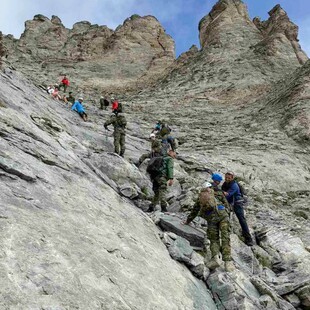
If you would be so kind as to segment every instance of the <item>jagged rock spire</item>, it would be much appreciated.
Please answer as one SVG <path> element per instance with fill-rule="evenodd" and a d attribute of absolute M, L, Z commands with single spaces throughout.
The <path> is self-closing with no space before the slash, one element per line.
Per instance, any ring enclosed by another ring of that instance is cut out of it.
<path fill-rule="evenodd" d="M 293 23 L 289 18 L 287 14 L 279 4 L 269 11 L 269 19 L 266 21 L 262 21 L 257 17 L 254 18 L 253 21 L 257 28 L 260 30 L 264 37 L 264 40 L 257 46 L 261 50 L 265 50 L 266 53 L 270 55 L 276 55 L 281 48 L 283 51 L 283 46 L 292 47 L 295 54 L 300 64 L 304 64 L 308 59 L 307 55 L 303 52 L 298 42 L 298 26 Z"/>
<path fill-rule="evenodd" d="M 199 24 L 199 36 L 202 49 L 212 46 L 219 47 L 227 47 L 233 45 L 239 44 L 239 46 L 247 46 L 259 39 L 257 30 L 254 26 L 249 17 L 246 5 L 240 0 L 219 0 L 213 7 L 210 13 L 201 20 Z M 242 45 L 239 41 L 243 41 Z"/>

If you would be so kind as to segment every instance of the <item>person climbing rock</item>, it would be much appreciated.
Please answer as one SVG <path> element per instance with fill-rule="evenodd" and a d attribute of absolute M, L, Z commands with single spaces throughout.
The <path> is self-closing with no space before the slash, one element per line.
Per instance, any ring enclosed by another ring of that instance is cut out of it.
<path fill-rule="evenodd" d="M 226 202 L 227 201 L 223 191 L 221 188 L 220 184 L 223 180 L 223 177 L 218 173 L 213 173 L 211 177 L 212 181 L 212 187 L 214 191 L 215 196 L 219 199 L 222 200 L 223 198 Z M 230 208 L 227 210 L 230 211 Z M 229 203 L 228 206 L 230 206 Z"/>
<path fill-rule="evenodd" d="M 59 89 L 56 87 L 55 87 L 51 95 L 52 95 L 52 98 L 56 100 L 62 100 L 62 98 L 59 92 Z"/>
<path fill-rule="evenodd" d="M 100 98 L 100 109 L 103 110 L 103 109 L 107 110 L 107 106 L 108 107 L 110 103 L 107 98 L 106 98 L 102 96 Z"/>
<path fill-rule="evenodd" d="M 64 90 L 62 91 L 66 92 L 67 88 L 70 84 L 70 83 L 67 77 L 66 76 L 65 74 L 59 86 L 59 90 L 60 90 L 62 86 Z"/>
<path fill-rule="evenodd" d="M 153 130 L 153 133 L 155 133 L 157 138 L 161 140 L 162 144 L 162 151 L 165 152 L 170 148 L 172 148 L 175 152 L 177 148 L 177 142 L 175 138 L 171 135 L 171 129 L 165 120 L 159 120 L 156 124 Z"/>
<path fill-rule="evenodd" d="M 138 162 L 134 164 L 138 167 L 148 158 L 159 157 L 157 156 L 162 156 L 161 148 L 162 150 L 162 145 L 160 140 L 156 139 L 156 135 L 153 133 L 150 134 L 151 147 L 151 151 L 142 155 L 141 156 L 138 161 Z"/>
<path fill-rule="evenodd" d="M 118 109 L 115 109 L 109 119 L 104 124 L 104 128 L 109 131 L 108 126 L 112 124 L 114 127 L 114 149 L 115 153 L 120 155 L 120 156 L 124 157 L 125 149 L 125 144 L 126 128 L 127 122 L 125 116 L 121 113 L 116 110 Z"/>
<path fill-rule="evenodd" d="M 239 222 L 242 229 L 242 233 L 245 239 L 245 243 L 249 246 L 253 246 L 253 242 L 248 226 L 247 222 L 245 218 L 244 209 L 243 204 L 244 206 L 244 201 L 241 194 L 240 189 L 237 182 L 235 181 L 235 177 L 233 172 L 227 172 L 225 175 L 225 181 L 221 187 L 227 200 L 232 207 L 237 217 Z"/>
<path fill-rule="evenodd" d="M 168 203 L 166 199 L 167 186 L 172 186 L 174 181 L 174 163 L 173 161 L 176 157 L 176 153 L 171 149 L 163 156 L 155 157 L 151 159 L 148 165 L 147 170 L 150 176 L 152 183 L 152 187 L 154 194 L 154 196 L 151 204 L 146 212 L 152 212 L 155 210 L 155 206 L 160 203 L 162 213 L 163 212 L 167 212 Z"/>
<path fill-rule="evenodd" d="M 73 97 L 72 92 L 69 92 L 69 96 L 66 97 L 67 102 L 69 102 L 73 105 L 75 101 L 75 97 Z"/>
<path fill-rule="evenodd" d="M 215 193 L 211 183 L 205 182 L 191 212 L 183 223 L 183 224 L 187 225 L 198 215 L 206 220 L 208 224 L 207 236 L 210 241 L 211 260 L 208 262 L 207 267 L 212 270 L 220 266 L 219 255 L 221 251 L 223 261 L 225 262 L 225 269 L 229 272 L 234 270 L 234 266 L 231 260 L 230 233 L 229 215 L 227 211 L 229 205 L 224 196 L 217 196 Z"/>
<path fill-rule="evenodd" d="M 87 121 L 88 117 L 82 104 L 83 102 L 83 98 L 81 97 L 79 97 L 77 101 L 72 105 L 71 109 L 72 111 L 76 111 L 85 122 Z"/>
<path fill-rule="evenodd" d="M 163 151 L 164 151 L 171 147 L 175 152 L 177 148 L 177 146 L 176 141 L 174 137 L 170 134 L 169 135 L 165 134 L 167 135 L 159 136 L 161 137 L 162 147 Z"/>

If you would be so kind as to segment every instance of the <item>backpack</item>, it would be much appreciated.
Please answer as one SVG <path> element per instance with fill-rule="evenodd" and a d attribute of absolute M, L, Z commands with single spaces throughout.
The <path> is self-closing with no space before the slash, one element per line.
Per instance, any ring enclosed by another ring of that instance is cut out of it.
<path fill-rule="evenodd" d="M 159 134 L 160 136 L 165 137 L 163 136 L 168 135 L 170 134 L 172 130 L 171 129 L 167 123 L 163 123 L 162 125 L 161 123 L 161 128 Z"/>
<path fill-rule="evenodd" d="M 209 215 L 212 211 L 216 211 L 221 209 L 218 208 L 221 206 L 221 208 L 225 209 L 225 208 L 218 199 L 215 195 L 214 191 L 213 189 L 209 190 L 208 190 L 205 189 L 200 192 L 198 200 L 199 200 L 200 208 L 200 216 L 204 218 Z"/>
<path fill-rule="evenodd" d="M 121 103 L 116 100 L 112 102 L 112 111 L 115 111 L 119 113 L 123 112 L 123 110 L 122 103 Z"/>
<path fill-rule="evenodd" d="M 244 186 L 237 181 L 235 179 L 235 181 L 239 188 L 241 196 L 242 196 L 243 201 L 243 205 L 246 206 L 248 204 L 249 200 L 247 194 L 247 192 Z"/>
<path fill-rule="evenodd" d="M 116 110 L 118 113 L 122 113 L 123 111 L 122 103 L 121 102 L 117 102 L 117 106 Z"/>
<path fill-rule="evenodd" d="M 164 167 L 164 157 L 162 156 L 158 156 L 160 157 L 152 157 L 149 162 L 147 167 L 146 170 L 152 179 L 153 179 L 158 176 L 159 176 L 163 173 Z"/>
<path fill-rule="evenodd" d="M 118 105 L 117 111 L 121 113 L 122 111 L 123 113 L 123 107 L 121 102 L 119 102 Z"/>
<path fill-rule="evenodd" d="M 245 187 L 238 182 L 236 181 L 237 184 L 240 190 L 240 193 L 242 197 L 247 195 Z"/>
<path fill-rule="evenodd" d="M 162 146 L 162 150 L 165 155 L 167 153 L 169 149 L 173 149 L 171 150 L 176 151 L 177 147 L 177 142 L 175 138 L 169 135 L 162 138 L 161 142 Z"/>
<path fill-rule="evenodd" d="M 202 190 L 199 195 L 199 202 L 202 208 L 210 209 L 214 209 L 219 204 L 214 194 L 214 191 L 212 190 L 208 191 L 206 190 Z"/>

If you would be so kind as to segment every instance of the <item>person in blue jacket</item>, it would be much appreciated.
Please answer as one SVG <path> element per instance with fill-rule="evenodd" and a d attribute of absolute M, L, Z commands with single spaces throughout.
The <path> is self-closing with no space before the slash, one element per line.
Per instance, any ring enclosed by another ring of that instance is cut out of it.
<path fill-rule="evenodd" d="M 76 102 L 72 105 L 71 109 L 72 111 L 76 111 L 81 117 L 86 123 L 88 117 L 82 104 L 83 100 L 82 96 L 81 98 L 80 96 Z"/>
<path fill-rule="evenodd" d="M 245 243 L 249 246 L 253 246 L 253 241 L 249 230 L 247 222 L 245 218 L 244 210 L 243 206 L 244 204 L 244 200 L 240 191 L 239 185 L 238 184 L 234 178 L 234 173 L 232 172 L 227 172 L 225 175 L 225 181 L 222 186 L 222 190 L 227 200 L 232 207 L 239 221 L 240 225 L 242 229 L 242 233 L 245 239 Z"/>

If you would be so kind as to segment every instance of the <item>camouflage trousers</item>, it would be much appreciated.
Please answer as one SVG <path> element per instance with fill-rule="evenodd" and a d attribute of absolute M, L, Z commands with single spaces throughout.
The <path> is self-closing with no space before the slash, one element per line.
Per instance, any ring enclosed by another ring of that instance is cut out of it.
<path fill-rule="evenodd" d="M 153 180 L 152 181 L 153 186 L 152 188 L 154 192 L 154 196 L 152 202 L 154 208 L 159 202 L 162 208 L 167 208 L 168 204 L 166 199 L 167 189 L 167 181 L 166 177 L 162 176 L 160 177 L 158 177 Z"/>
<path fill-rule="evenodd" d="M 212 257 L 214 257 L 221 252 L 222 254 L 223 261 L 230 261 L 231 259 L 230 233 L 230 229 L 229 216 L 226 210 L 220 210 L 218 211 L 214 211 L 209 215 L 205 217 L 208 223 L 207 237 L 210 241 L 210 248 Z"/>
<path fill-rule="evenodd" d="M 125 132 L 119 131 L 114 131 L 114 147 L 115 153 L 116 153 L 122 156 L 124 154 L 125 150 Z"/>

